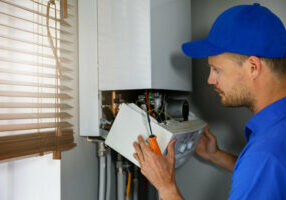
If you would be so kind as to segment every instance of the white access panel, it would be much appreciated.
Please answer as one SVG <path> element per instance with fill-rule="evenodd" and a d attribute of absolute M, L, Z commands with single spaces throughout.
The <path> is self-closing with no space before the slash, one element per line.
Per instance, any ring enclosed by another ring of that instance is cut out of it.
<path fill-rule="evenodd" d="M 79 100 L 80 104 L 79 109 L 80 135 L 83 136 L 99 136 L 99 110 L 98 81 L 97 52 L 97 14 L 96 1 L 92 0 L 78 0 L 79 34 Z"/>
<path fill-rule="evenodd" d="M 138 166 L 140 165 L 133 156 L 135 150 L 133 146 L 133 142 L 137 140 L 138 135 L 142 135 L 144 139 L 148 140 L 147 139 L 150 134 L 150 130 L 148 126 L 148 120 L 147 122 L 146 112 L 134 104 L 121 104 L 120 109 L 117 115 L 109 133 L 107 136 L 105 143 L 110 147 Z M 157 136 L 157 141 L 163 155 L 165 155 L 167 146 L 169 142 L 173 137 L 177 139 L 175 146 L 176 167 L 179 167 L 185 163 L 194 151 L 195 147 L 203 132 L 204 127 L 207 126 L 205 122 L 199 119 L 188 121 L 180 122 L 173 120 L 168 120 L 166 124 L 158 123 L 155 119 L 150 116 L 151 121 L 151 125 L 153 133 Z"/>
<path fill-rule="evenodd" d="M 147 88 L 183 91 L 191 91 L 192 87 L 191 78 L 191 68 L 190 59 L 183 55 L 181 48 L 181 44 L 191 40 L 191 0 L 98 0 L 98 35 L 99 67 L 99 90 L 116 90 L 143 89 Z"/>
<path fill-rule="evenodd" d="M 137 140 L 137 136 L 142 135 L 144 139 L 148 140 L 147 139 L 150 134 L 147 120 L 145 112 L 140 111 L 140 108 L 137 109 L 135 104 L 131 104 L 129 105 L 125 104 L 121 104 L 119 113 L 118 113 L 109 133 L 105 141 L 106 144 L 129 160 L 139 167 L 139 163 L 137 161 L 133 156 L 133 153 L 135 153 L 135 150 L 133 146 L 133 142 Z M 167 146 L 173 135 L 170 131 L 162 128 L 155 120 L 156 119 L 151 118 L 151 122 L 152 132 L 156 133 L 157 139 L 158 144 L 162 152 L 164 152 Z"/>

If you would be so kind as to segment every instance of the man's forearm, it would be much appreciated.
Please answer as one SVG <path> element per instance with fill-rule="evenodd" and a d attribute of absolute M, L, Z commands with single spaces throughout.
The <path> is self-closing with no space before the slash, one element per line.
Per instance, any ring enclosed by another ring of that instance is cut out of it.
<path fill-rule="evenodd" d="M 174 185 L 167 187 L 162 188 L 164 189 L 159 189 L 158 192 L 159 192 L 160 200 L 183 200 L 183 198 L 180 193 L 176 185 L 174 183 Z"/>
<path fill-rule="evenodd" d="M 215 164 L 216 164 L 226 169 L 231 172 L 233 171 L 237 158 L 237 156 L 235 156 L 226 152 L 219 150 L 215 153 L 215 154 L 211 161 Z"/>

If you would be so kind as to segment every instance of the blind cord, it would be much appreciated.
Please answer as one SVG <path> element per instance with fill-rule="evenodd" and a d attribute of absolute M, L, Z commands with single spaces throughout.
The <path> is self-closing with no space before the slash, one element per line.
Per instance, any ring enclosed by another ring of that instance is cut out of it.
<path fill-rule="evenodd" d="M 51 4 L 53 4 L 55 8 L 54 7 L 55 13 L 55 19 L 57 19 L 57 15 L 56 6 L 55 0 L 49 0 L 47 4 L 46 20 L 46 24 L 47 32 L 49 43 L 56 61 L 56 77 L 57 75 L 56 82 L 56 97 L 55 95 L 56 105 L 60 105 L 59 104 L 59 79 L 61 75 L 61 71 L 59 69 L 60 63 L 58 57 L 58 46 L 57 39 L 58 41 L 57 34 L 57 20 L 55 20 L 55 46 L 54 44 L 50 30 L 49 22 L 50 16 L 50 8 Z M 60 111 L 58 106 L 56 106 L 55 109 L 55 113 L 56 133 L 56 146 L 58 146 L 58 141 L 57 136 L 61 136 L 62 134 L 61 129 L 59 124 L 60 122 Z M 60 158 L 60 154 L 57 150 L 55 153 L 54 151 L 54 158 Z"/>

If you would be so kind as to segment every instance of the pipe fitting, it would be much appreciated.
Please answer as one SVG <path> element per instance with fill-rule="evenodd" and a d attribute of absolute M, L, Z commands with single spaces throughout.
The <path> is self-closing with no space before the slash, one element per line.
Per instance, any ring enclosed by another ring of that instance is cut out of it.
<path fill-rule="evenodd" d="M 109 148 L 105 146 L 104 141 L 98 141 L 97 144 L 97 156 L 100 157 L 106 156 L 106 155 L 109 150 Z"/>

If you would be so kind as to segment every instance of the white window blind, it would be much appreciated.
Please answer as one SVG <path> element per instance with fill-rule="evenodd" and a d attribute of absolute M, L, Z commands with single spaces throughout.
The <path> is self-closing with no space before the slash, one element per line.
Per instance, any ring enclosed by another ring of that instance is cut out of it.
<path fill-rule="evenodd" d="M 75 72 L 73 68 L 74 65 L 73 60 L 74 56 L 73 47 L 74 43 L 72 31 L 75 11 L 74 6 L 65 0 L 58 1 L 48 0 L 0 0 L 0 160 L 36 154 L 42 155 L 47 152 L 54 152 L 54 158 L 60 158 L 60 152 L 75 147 L 73 135 L 73 112 L 75 92 L 73 88 Z"/>

